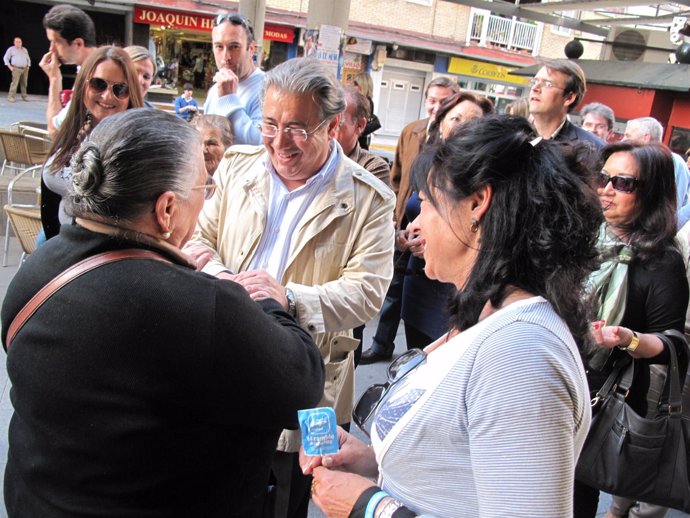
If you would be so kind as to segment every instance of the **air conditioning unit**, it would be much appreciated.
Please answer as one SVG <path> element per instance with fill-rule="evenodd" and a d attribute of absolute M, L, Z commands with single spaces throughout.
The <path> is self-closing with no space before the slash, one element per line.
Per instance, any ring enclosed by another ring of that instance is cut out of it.
<path fill-rule="evenodd" d="M 609 35 L 604 55 L 604 60 L 617 61 L 660 63 L 668 63 L 669 53 L 676 51 L 676 47 L 670 42 L 670 35 L 668 31 L 643 30 L 626 27 L 614 27 Z"/>

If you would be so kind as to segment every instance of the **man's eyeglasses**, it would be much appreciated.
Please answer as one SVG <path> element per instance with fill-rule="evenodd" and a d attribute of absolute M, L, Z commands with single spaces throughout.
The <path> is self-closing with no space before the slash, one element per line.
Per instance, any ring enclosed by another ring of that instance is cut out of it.
<path fill-rule="evenodd" d="M 250 36 L 250 40 L 254 40 L 253 31 L 250 20 L 246 17 L 242 15 L 235 13 L 226 13 L 224 14 L 220 14 L 215 18 L 213 23 L 213 27 L 220 25 L 224 22 L 227 21 L 235 25 L 239 25 L 243 26 Z"/>
<path fill-rule="evenodd" d="M 556 86 L 552 81 L 535 78 L 532 78 L 528 83 L 530 88 L 538 87 L 540 89 L 550 89 L 557 88 L 555 89 L 565 90 L 565 88 L 560 87 Z"/>
<path fill-rule="evenodd" d="M 101 78 L 94 77 L 88 80 L 89 87 L 98 93 L 103 93 L 110 87 L 114 96 L 119 99 L 125 99 L 129 97 L 129 86 L 124 83 L 111 83 Z"/>
<path fill-rule="evenodd" d="M 637 190 L 640 183 L 638 179 L 632 176 L 621 175 L 615 176 L 611 176 L 602 170 L 597 177 L 597 186 L 600 188 L 605 188 L 610 181 L 614 190 L 624 193 L 631 193 Z"/>
<path fill-rule="evenodd" d="M 326 119 L 313 129 L 309 131 L 299 128 L 285 128 L 281 130 L 276 125 L 265 123 L 260 123 L 256 126 L 260 131 L 262 136 L 268 138 L 275 138 L 280 132 L 297 142 L 303 142 L 307 140 L 309 135 L 314 133 L 330 119 Z"/>
<path fill-rule="evenodd" d="M 208 175 L 206 181 L 204 185 L 195 186 L 190 189 L 193 190 L 199 190 L 204 189 L 204 199 L 207 200 L 211 199 L 216 189 L 217 185 L 214 180 L 212 176 Z"/>
<path fill-rule="evenodd" d="M 389 365 L 387 373 L 388 382 L 381 384 L 375 384 L 369 387 L 362 395 L 357 402 L 352 412 L 352 416 L 355 423 L 368 437 L 369 433 L 365 427 L 366 423 L 376 411 L 388 392 L 392 386 L 400 381 L 412 371 L 421 365 L 426 362 L 427 355 L 420 349 L 411 349 L 400 356 Z"/>

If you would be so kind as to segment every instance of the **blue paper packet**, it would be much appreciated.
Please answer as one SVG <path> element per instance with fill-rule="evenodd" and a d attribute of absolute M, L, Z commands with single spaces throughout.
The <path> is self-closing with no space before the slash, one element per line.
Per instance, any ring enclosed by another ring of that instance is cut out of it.
<path fill-rule="evenodd" d="M 338 453 L 339 448 L 337 431 L 336 416 L 332 407 L 321 407 L 310 409 L 298 410 L 298 418 L 301 430 L 303 448 L 307 455 L 313 456 Z"/>

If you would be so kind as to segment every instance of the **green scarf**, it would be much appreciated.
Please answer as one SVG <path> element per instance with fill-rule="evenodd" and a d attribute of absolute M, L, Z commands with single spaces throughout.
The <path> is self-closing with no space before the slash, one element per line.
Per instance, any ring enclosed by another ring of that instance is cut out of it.
<path fill-rule="evenodd" d="M 598 238 L 598 247 L 601 264 L 600 268 L 589 276 L 587 284 L 587 290 L 593 297 L 598 307 L 598 319 L 606 319 L 606 325 L 618 325 L 622 321 L 625 311 L 628 292 L 628 266 L 633 256 L 632 248 L 611 232 L 605 222 L 601 227 Z M 601 370 L 613 350 L 599 347 L 589 359 L 589 366 L 596 370 Z"/>

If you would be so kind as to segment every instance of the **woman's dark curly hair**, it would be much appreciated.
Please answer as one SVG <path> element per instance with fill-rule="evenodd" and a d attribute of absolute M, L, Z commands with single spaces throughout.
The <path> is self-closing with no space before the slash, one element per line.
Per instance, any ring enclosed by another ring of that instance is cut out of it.
<path fill-rule="evenodd" d="M 487 185 L 493 189 L 490 205 L 480 221 L 480 241 L 478 255 L 464 286 L 458 291 L 450 305 L 450 326 L 463 331 L 477 323 L 480 313 L 488 300 L 497 308 L 514 287 L 545 297 L 567 324 L 578 345 L 584 351 L 590 347 L 590 310 L 583 297 L 584 283 L 588 275 L 598 267 L 596 243 L 602 216 L 599 200 L 583 168 L 575 170 L 569 166 L 561 147 L 546 140 L 532 146 L 532 130 L 525 118 L 501 115 L 481 118 L 462 125 L 455 134 L 437 147 L 432 169 L 427 178 L 419 177 L 415 179 L 430 202 L 438 207 L 440 194 L 446 204 L 458 202 Z"/>
<path fill-rule="evenodd" d="M 637 215 L 624 229 L 629 235 L 634 255 L 634 260 L 644 262 L 665 250 L 677 249 L 675 238 L 677 231 L 677 203 L 674 164 L 671 152 L 667 147 L 661 144 L 640 144 L 632 142 L 623 142 L 606 146 L 601 153 L 601 167 L 614 153 L 629 152 L 637 164 L 639 185 L 635 200 Z"/>

